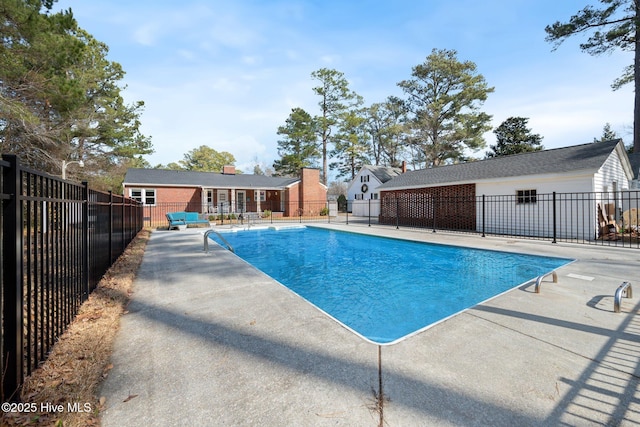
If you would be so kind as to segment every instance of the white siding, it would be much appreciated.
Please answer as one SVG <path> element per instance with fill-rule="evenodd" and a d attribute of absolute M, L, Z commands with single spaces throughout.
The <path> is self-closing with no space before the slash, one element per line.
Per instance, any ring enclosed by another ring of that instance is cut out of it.
<path fill-rule="evenodd" d="M 482 217 L 483 211 L 481 205 L 477 210 L 477 229 L 489 233 L 524 235 L 549 238 L 553 237 L 553 192 L 557 192 L 556 201 L 556 238 L 593 240 L 597 235 L 597 218 L 596 203 L 593 199 L 593 175 L 586 173 L 581 175 L 563 175 L 523 177 L 495 182 L 481 182 L 476 185 L 476 194 L 480 199 L 485 194 L 484 221 Z M 516 204 L 517 190 L 536 190 L 536 203 Z M 568 199 L 565 194 L 572 193 Z"/>
<path fill-rule="evenodd" d="M 367 216 L 370 214 L 376 217 L 379 213 L 379 200 L 372 200 L 371 204 L 372 208 L 371 213 L 369 213 L 369 199 L 371 199 L 373 194 L 377 193 L 377 188 L 382 184 L 378 179 L 368 168 L 364 167 L 358 173 L 350 184 L 347 191 L 348 209 L 355 216 Z M 367 192 L 363 194 L 362 189 L 363 184 L 367 184 Z M 373 209 L 377 209 L 376 213 Z"/>
<path fill-rule="evenodd" d="M 614 204 L 614 220 L 620 224 L 625 215 L 628 210 L 634 208 L 637 212 L 638 206 L 638 193 L 635 191 L 625 191 L 630 189 L 630 184 L 621 162 L 617 151 L 614 151 L 595 175 L 594 179 L 595 183 L 595 191 L 601 192 L 599 203 L 603 206 L 610 204 Z"/>
<path fill-rule="evenodd" d="M 602 192 L 612 191 L 613 187 L 612 183 L 616 181 L 618 190 L 622 190 L 629 189 L 629 182 L 623 168 L 619 157 L 617 151 L 614 150 L 594 177 L 594 189 L 591 191 Z"/>
<path fill-rule="evenodd" d="M 352 206 L 352 216 L 373 217 L 378 217 L 380 213 L 380 200 L 366 199 L 368 200 L 354 200 Z"/>
<path fill-rule="evenodd" d="M 536 189 L 539 194 L 549 193 L 565 193 L 588 192 L 593 191 L 593 175 L 586 173 L 581 175 L 543 175 L 528 177 L 522 177 L 515 179 L 504 179 L 498 182 L 478 182 L 476 186 L 476 195 L 504 195 L 515 194 L 517 190 L 530 189 Z"/>

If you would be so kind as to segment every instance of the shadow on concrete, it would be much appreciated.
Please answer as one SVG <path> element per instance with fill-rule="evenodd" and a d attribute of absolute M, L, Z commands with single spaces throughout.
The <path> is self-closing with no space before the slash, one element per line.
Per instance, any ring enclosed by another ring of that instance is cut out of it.
<path fill-rule="evenodd" d="M 606 425 L 618 425 L 628 421 L 627 417 L 640 402 L 637 396 L 640 352 L 640 324 L 635 316 L 640 304 L 625 319 L 616 332 L 606 328 L 484 305 L 476 306 L 472 310 L 525 319 L 529 321 L 548 324 L 573 331 L 582 331 L 607 337 L 607 342 L 577 380 L 562 379 L 570 388 L 546 418 L 544 414 L 524 414 L 510 407 L 482 398 L 447 388 L 439 383 L 413 378 L 402 373 L 384 368 L 384 348 L 382 352 L 383 380 L 402 385 L 393 394 L 384 396 L 395 405 L 449 425 L 467 426 L 486 425 L 516 425 L 521 426 L 602 424 L 602 418 L 608 419 Z M 143 295 L 133 300 L 129 307 L 129 315 L 142 316 L 151 321 L 161 323 L 176 334 L 188 335 L 208 345 L 241 352 L 260 362 L 276 365 L 289 372 L 311 377 L 368 395 L 377 389 L 377 359 L 372 355 L 370 364 L 333 355 L 329 347 L 325 350 L 313 350 L 292 340 L 284 341 L 268 333 L 231 326 L 212 319 L 200 319 L 188 314 L 173 310 L 167 305 L 156 305 L 145 301 Z M 156 264 L 151 263 L 139 272 L 139 279 L 160 274 L 163 280 L 155 291 L 162 292 L 163 286 L 177 286 L 184 281 L 184 271 L 173 270 L 161 263 L 160 259 L 171 259 L 173 267 L 182 260 L 193 260 L 193 253 L 177 250 L 163 238 L 150 242 L 148 250 L 157 260 Z M 209 275 L 236 280 L 255 278 L 255 274 L 229 268 L 223 256 L 219 256 L 220 265 L 208 265 L 203 272 L 190 270 L 188 275 Z M 531 282 L 519 288 L 530 293 Z M 304 333 L 313 335 L 313 330 L 306 329 Z M 255 381 L 269 381 L 267 377 Z M 226 251 L 220 247 L 219 255 Z"/>
<path fill-rule="evenodd" d="M 614 313 L 613 304 L 613 295 L 596 295 L 587 302 L 587 306 L 601 311 L 610 312 Z M 610 305 L 610 309 L 605 308 L 600 306 L 605 300 L 611 300 Z"/>
<path fill-rule="evenodd" d="M 297 345 L 211 321 L 203 321 L 168 309 L 147 304 L 139 300 L 132 300 L 129 309 L 130 315 L 142 315 L 155 322 L 160 322 L 174 330 L 176 334 L 188 334 L 211 345 L 242 352 L 260 361 L 278 365 L 287 370 L 307 376 L 311 375 L 324 382 L 331 382 L 367 395 L 377 390 L 378 373 L 377 360 L 373 358 L 371 364 L 341 359 L 328 353 L 306 349 Z M 486 422 L 495 425 L 541 425 L 542 420 L 487 401 L 483 401 L 469 395 L 458 393 L 434 383 L 423 382 L 398 373 L 384 370 L 384 349 L 382 349 L 383 378 L 405 385 L 406 393 L 384 396 L 396 405 L 401 405 L 419 413 L 423 413 L 447 423 L 462 426 L 477 426 L 479 419 L 486 418 Z M 458 410 L 452 412 L 452 401 L 461 406 Z M 428 396 L 428 399 L 416 399 L 421 396 Z"/>
<path fill-rule="evenodd" d="M 495 307 L 487 306 L 476 306 L 473 310 L 520 318 L 535 322 L 545 323 L 560 327 L 609 337 L 595 357 L 582 356 L 592 360 L 577 380 L 559 378 L 563 382 L 571 387 L 558 403 L 553 411 L 544 421 L 544 425 L 559 425 L 600 424 L 611 426 L 616 426 L 627 423 L 634 424 L 640 412 L 640 320 L 638 316 L 640 301 L 626 316 L 619 328 L 614 331 L 608 329 Z M 591 300 L 587 305 L 591 306 L 600 301 L 600 296 Z"/>

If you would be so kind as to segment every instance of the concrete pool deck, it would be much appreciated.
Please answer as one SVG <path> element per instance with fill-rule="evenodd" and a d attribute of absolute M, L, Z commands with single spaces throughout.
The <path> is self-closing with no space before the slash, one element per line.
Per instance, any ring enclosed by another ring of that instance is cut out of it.
<path fill-rule="evenodd" d="M 399 230 L 389 227 L 323 224 L 322 227 L 473 247 L 574 258 L 578 261 L 558 269 L 558 284 L 546 279 L 537 295 L 531 282 L 470 309 L 394 345 L 379 346 L 363 340 L 278 283 L 214 243 L 209 254 L 203 253 L 203 229 L 152 232 L 136 281 L 128 313 L 122 317 L 112 359 L 113 366 L 99 394 L 107 399 L 101 418 L 103 427 L 148 425 L 375 426 L 381 423 L 379 397 L 382 384 L 382 418 L 385 426 L 473 426 L 640 425 L 640 325 L 639 250 L 431 232 L 419 230 Z M 631 282 L 636 297 L 622 300 L 622 313 L 613 313 L 615 290 L 623 281 Z"/>

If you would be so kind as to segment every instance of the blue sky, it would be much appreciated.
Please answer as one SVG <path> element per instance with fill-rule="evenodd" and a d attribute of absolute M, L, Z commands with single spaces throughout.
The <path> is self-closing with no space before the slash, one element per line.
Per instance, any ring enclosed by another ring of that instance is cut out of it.
<path fill-rule="evenodd" d="M 606 122 L 628 143 L 632 142 L 633 110 L 633 89 L 630 85 L 614 92 L 609 86 L 633 60 L 631 53 L 618 52 L 593 58 L 577 48 L 584 37 L 578 36 L 563 43 L 555 52 L 545 40 L 544 27 L 558 20 L 565 21 L 588 4 L 599 5 L 595 0 L 427 0 L 362 1 L 328 0 L 183 0 L 179 2 L 164 0 L 59 0 L 56 8 L 71 8 L 81 27 L 109 46 L 109 59 L 121 64 L 126 72 L 124 97 L 127 102 L 144 101 L 146 105 L 142 118 L 142 133 L 152 137 L 155 153 L 146 158 L 153 165 L 179 161 L 188 150 L 204 145 L 235 155 L 237 167 L 251 174 L 255 162 L 269 168 L 277 157 L 277 127 L 283 124 L 293 108 L 300 107 L 314 115 L 320 112 L 312 88 L 318 84 L 309 75 L 320 68 L 331 68 L 343 72 L 353 90 L 363 96 L 366 105 L 385 100 L 388 95 L 403 95 L 396 83 L 411 77 L 412 67 L 422 63 L 434 48 L 457 50 L 459 61 L 473 61 L 490 86 L 496 87 L 481 109 L 492 116 L 494 128 L 510 116 L 528 117 L 530 130 L 543 136 L 543 146 L 553 148 L 586 143 L 601 135 Z M 496 142 L 494 133 L 486 133 L 487 146 Z"/>

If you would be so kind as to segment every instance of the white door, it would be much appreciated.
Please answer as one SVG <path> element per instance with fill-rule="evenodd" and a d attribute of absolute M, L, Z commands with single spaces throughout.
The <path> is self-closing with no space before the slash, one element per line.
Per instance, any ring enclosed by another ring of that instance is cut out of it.
<path fill-rule="evenodd" d="M 240 212 L 245 212 L 246 210 L 246 206 L 245 202 L 246 198 L 246 192 L 244 191 L 237 191 L 236 195 L 237 211 Z"/>
<path fill-rule="evenodd" d="M 204 198 L 203 203 L 206 208 L 205 212 L 210 213 L 214 213 L 215 211 L 214 201 L 213 196 L 214 193 L 212 189 L 208 189 L 202 194 L 204 194 Z"/>
<path fill-rule="evenodd" d="M 228 212 L 228 209 L 227 190 L 218 190 L 217 195 L 217 205 L 218 209 L 222 209 L 220 213 L 224 213 Z"/>

